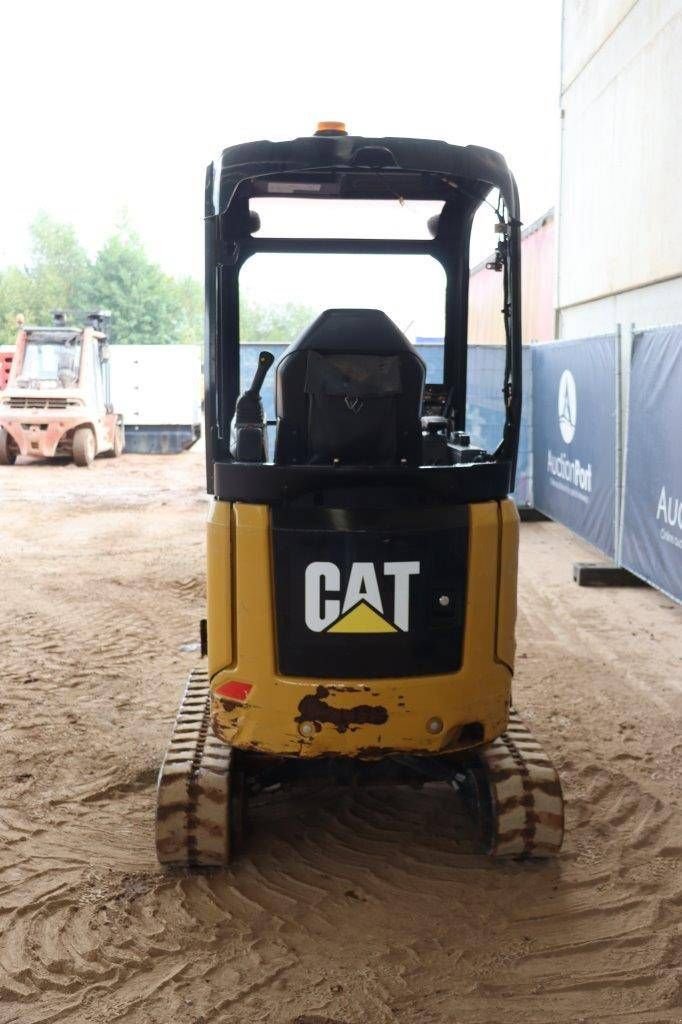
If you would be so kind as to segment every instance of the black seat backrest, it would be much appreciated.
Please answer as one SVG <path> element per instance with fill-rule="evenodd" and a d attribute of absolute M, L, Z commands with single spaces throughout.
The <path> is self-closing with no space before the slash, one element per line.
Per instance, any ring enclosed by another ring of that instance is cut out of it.
<path fill-rule="evenodd" d="M 421 451 L 420 415 L 425 375 L 425 365 L 408 340 L 382 311 L 367 309 L 336 309 L 323 312 L 286 352 L 278 364 L 276 378 L 276 407 L 278 422 L 274 461 L 281 464 L 301 463 L 386 464 L 405 462 L 418 465 Z"/>

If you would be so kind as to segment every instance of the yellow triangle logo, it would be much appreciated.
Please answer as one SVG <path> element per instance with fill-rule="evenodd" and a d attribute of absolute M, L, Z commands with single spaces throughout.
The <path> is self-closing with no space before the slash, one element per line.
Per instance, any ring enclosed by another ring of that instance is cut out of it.
<path fill-rule="evenodd" d="M 336 620 L 325 632 L 330 633 L 369 634 L 388 633 L 394 633 L 398 632 L 397 628 L 382 616 L 363 599 L 343 616 Z"/>

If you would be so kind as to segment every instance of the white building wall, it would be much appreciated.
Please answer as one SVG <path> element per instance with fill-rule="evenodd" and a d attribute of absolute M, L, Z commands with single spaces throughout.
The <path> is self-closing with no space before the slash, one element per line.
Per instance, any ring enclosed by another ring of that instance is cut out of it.
<path fill-rule="evenodd" d="M 562 46 L 562 141 L 561 188 L 558 214 L 557 313 L 559 337 L 573 337 L 612 330 L 615 323 L 633 323 L 643 326 L 682 321 L 682 204 L 679 200 L 682 160 L 682 0 L 564 0 Z"/>

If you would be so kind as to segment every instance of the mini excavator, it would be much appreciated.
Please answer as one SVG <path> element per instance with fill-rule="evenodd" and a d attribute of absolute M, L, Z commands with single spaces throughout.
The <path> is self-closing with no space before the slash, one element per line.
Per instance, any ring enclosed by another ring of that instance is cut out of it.
<path fill-rule="evenodd" d="M 207 619 L 202 633 L 206 658 L 190 676 L 158 780 L 157 853 L 162 865 L 224 866 L 240 845 L 249 797 L 270 788 L 303 786 L 310 777 L 357 782 L 442 781 L 459 790 L 477 823 L 482 848 L 495 857 L 535 858 L 555 855 L 562 844 L 564 815 L 560 782 L 553 765 L 512 705 L 519 521 L 513 500 L 521 408 L 520 216 L 517 187 L 503 157 L 488 149 L 427 140 L 352 136 L 337 122 L 324 122 L 314 135 L 283 142 L 260 141 L 230 147 L 208 168 L 206 184 L 206 308 L 205 395 L 207 488 L 212 497 L 207 528 Z M 443 380 L 425 384 L 425 366 L 414 346 L 383 310 L 371 308 L 325 309 L 283 354 L 274 369 L 276 420 L 268 426 L 260 391 L 274 358 L 262 351 L 252 384 L 240 395 L 239 275 L 247 259 L 260 253 L 426 254 L 442 266 L 446 278 Z M 466 431 L 469 246 L 473 214 L 493 195 L 498 243 L 491 269 L 501 272 L 507 360 L 500 386 L 505 415 L 502 435 L 494 451 L 474 447 Z M 317 203 L 335 200 L 429 200 L 441 204 L 423 238 L 263 238 L 254 201 L 280 195 Z"/>

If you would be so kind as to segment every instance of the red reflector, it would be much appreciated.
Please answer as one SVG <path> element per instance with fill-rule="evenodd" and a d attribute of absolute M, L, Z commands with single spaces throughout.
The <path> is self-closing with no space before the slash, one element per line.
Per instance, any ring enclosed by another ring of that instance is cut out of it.
<path fill-rule="evenodd" d="M 219 685 L 214 691 L 216 695 L 239 701 L 245 701 L 253 687 L 249 683 L 234 681 L 229 681 Z"/>

